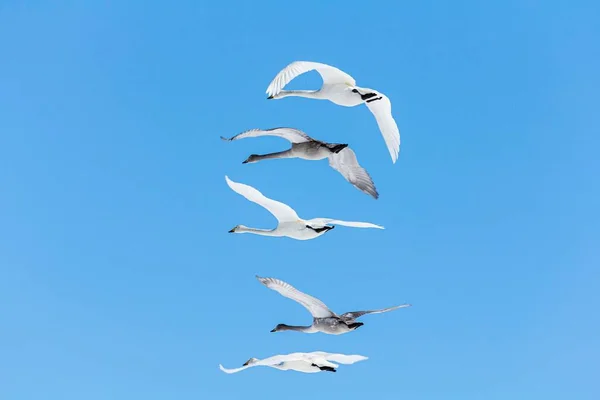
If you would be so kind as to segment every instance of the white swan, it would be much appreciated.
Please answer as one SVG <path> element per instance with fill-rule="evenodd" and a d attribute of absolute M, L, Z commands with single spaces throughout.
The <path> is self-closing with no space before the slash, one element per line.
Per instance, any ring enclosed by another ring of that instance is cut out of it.
<path fill-rule="evenodd" d="M 242 163 L 253 163 L 265 159 L 288 158 L 299 158 L 307 160 L 319 160 L 328 158 L 330 166 L 340 173 L 345 179 L 358 189 L 376 199 L 379 195 L 371 178 L 365 169 L 360 166 L 353 150 L 349 148 L 347 144 L 328 143 L 319 141 L 310 137 L 298 129 L 281 127 L 268 130 L 254 129 L 243 132 L 230 138 L 220 137 L 224 140 L 231 141 L 247 138 L 265 136 L 275 136 L 283 138 L 292 143 L 292 147 L 285 151 L 260 155 L 252 154 Z"/>
<path fill-rule="evenodd" d="M 279 99 L 290 96 L 329 100 L 334 103 L 343 106 L 352 107 L 364 103 L 374 115 L 384 139 L 394 164 L 398 157 L 400 145 L 400 134 L 396 123 L 392 115 L 390 100 L 382 93 L 372 89 L 359 87 L 351 76 L 337 68 L 322 63 L 303 61 L 297 61 L 290 64 L 278 73 L 266 90 L 269 99 Z M 299 75 L 314 70 L 318 71 L 323 80 L 323 86 L 317 91 L 302 90 L 282 90 L 288 83 Z"/>
<path fill-rule="evenodd" d="M 347 333 L 355 330 L 364 324 L 355 320 L 364 315 L 371 314 L 377 314 L 411 306 L 411 304 L 404 304 L 383 309 L 347 312 L 338 316 L 332 311 L 320 300 L 304 293 L 295 288 L 291 285 L 281 280 L 273 278 L 265 278 L 257 276 L 256 278 L 264 285 L 269 288 L 276 291 L 282 295 L 297 302 L 308 310 L 313 317 L 313 323 L 309 326 L 292 326 L 284 324 L 279 324 L 270 332 L 289 331 L 295 331 L 309 333 L 324 332 L 322 333 L 337 335 Z"/>
<path fill-rule="evenodd" d="M 235 227 L 228 232 L 233 233 L 250 233 L 267 236 L 282 237 L 287 237 L 299 240 L 307 240 L 316 238 L 335 227 L 330 225 L 341 225 L 362 228 L 372 228 L 385 229 L 381 226 L 364 222 L 353 222 L 338 220 L 327 218 L 316 218 L 308 220 L 301 219 L 293 209 L 287 205 L 277 201 L 268 198 L 256 189 L 251 186 L 231 181 L 227 176 L 225 178 L 228 185 L 232 190 L 241 195 L 250 201 L 260 205 L 265 208 L 276 217 L 279 223 L 275 229 L 270 230 L 251 228 L 241 225 Z"/>
<path fill-rule="evenodd" d="M 251 367 L 260 366 L 265 366 L 282 370 L 293 370 L 306 373 L 313 373 L 325 371 L 334 372 L 340 366 L 334 363 L 345 364 L 352 364 L 369 358 L 359 355 L 349 355 L 320 352 L 313 352 L 311 353 L 293 353 L 285 355 L 278 355 L 263 359 L 250 358 L 242 367 L 233 369 L 228 369 L 219 364 L 219 368 L 224 372 L 230 374 L 236 373 Z"/>

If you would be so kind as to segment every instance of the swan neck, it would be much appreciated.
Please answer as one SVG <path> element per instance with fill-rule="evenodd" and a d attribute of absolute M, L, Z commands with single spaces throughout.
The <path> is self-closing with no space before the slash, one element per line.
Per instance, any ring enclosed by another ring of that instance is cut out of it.
<path fill-rule="evenodd" d="M 246 227 L 239 227 L 237 231 L 239 233 L 248 233 L 266 236 L 278 236 L 280 235 L 276 234 L 274 230 L 263 229 Z"/>
<path fill-rule="evenodd" d="M 292 150 L 290 148 L 289 150 L 278 152 L 270 153 L 262 155 L 257 155 L 253 157 L 253 161 L 259 161 L 269 159 L 293 158 Z"/>
<path fill-rule="evenodd" d="M 302 97 L 309 98 L 318 99 L 322 98 L 319 90 L 315 91 L 311 90 L 283 90 L 275 97 L 279 98 L 288 97 Z"/>
<path fill-rule="evenodd" d="M 287 331 L 285 330 L 312 333 L 313 331 L 313 327 L 311 326 L 291 326 L 289 325 L 281 324 L 278 328 L 279 331 Z"/>

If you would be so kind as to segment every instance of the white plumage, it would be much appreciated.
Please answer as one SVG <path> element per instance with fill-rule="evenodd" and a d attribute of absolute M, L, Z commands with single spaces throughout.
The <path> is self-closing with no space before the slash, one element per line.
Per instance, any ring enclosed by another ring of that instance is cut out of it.
<path fill-rule="evenodd" d="M 283 236 L 299 240 L 306 240 L 313 239 L 332 229 L 334 225 L 342 225 L 352 227 L 385 229 L 381 226 L 364 222 L 357 222 L 345 221 L 327 218 L 317 218 L 309 220 L 301 219 L 293 209 L 285 204 L 268 198 L 256 189 L 248 185 L 232 181 L 226 176 L 226 182 L 230 188 L 250 201 L 260 205 L 269 211 L 278 221 L 278 225 L 275 229 L 269 230 L 251 228 L 241 225 L 234 227 L 229 233 L 250 233 L 267 236 L 283 237 Z"/>
<path fill-rule="evenodd" d="M 226 368 L 219 364 L 219 368 L 224 372 L 230 374 L 236 373 L 251 367 L 260 366 L 265 366 L 282 370 L 293 370 L 306 373 L 314 373 L 324 371 L 335 372 L 339 365 L 335 363 L 344 364 L 351 364 L 368 359 L 367 357 L 359 355 L 349 355 L 330 353 L 318 351 L 309 353 L 293 353 L 285 355 L 278 355 L 263 359 L 262 360 L 254 358 L 249 359 L 242 367 L 231 369 Z"/>
<path fill-rule="evenodd" d="M 322 63 L 303 61 L 297 61 L 291 63 L 278 73 L 268 87 L 266 91 L 270 99 L 280 99 L 286 97 L 293 96 L 327 100 L 342 106 L 351 107 L 364 103 L 374 115 L 393 162 L 395 163 L 398 157 L 400 146 L 400 136 L 398 127 L 392 115 L 390 100 L 382 93 L 372 89 L 359 87 L 351 76 L 337 68 Z M 315 91 L 305 90 L 283 90 L 285 86 L 296 77 L 302 74 L 313 70 L 318 72 L 324 81 L 321 88 Z"/>

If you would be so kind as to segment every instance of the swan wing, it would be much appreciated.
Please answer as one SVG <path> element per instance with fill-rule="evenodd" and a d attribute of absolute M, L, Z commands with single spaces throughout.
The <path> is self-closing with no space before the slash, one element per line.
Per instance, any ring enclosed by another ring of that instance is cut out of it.
<path fill-rule="evenodd" d="M 332 368 L 338 368 L 338 365 L 329 361 L 321 355 L 325 354 L 327 353 L 319 352 L 311 352 L 309 353 L 293 353 L 295 357 L 296 357 L 300 360 L 309 364 L 316 364 L 320 366 L 328 366 Z"/>
<path fill-rule="evenodd" d="M 302 360 L 300 353 L 290 353 L 292 354 L 281 355 L 277 355 L 273 356 L 260 360 L 255 363 L 256 365 L 271 366 L 279 364 L 285 362 L 295 360 Z"/>
<path fill-rule="evenodd" d="M 220 363 L 219 366 L 220 370 L 228 374 L 231 374 L 239 372 L 246 369 L 258 365 L 256 364 L 252 364 L 244 366 L 238 368 L 230 369 L 223 367 Z"/>
<path fill-rule="evenodd" d="M 352 321 L 364 315 L 369 314 L 376 314 L 396 310 L 396 309 L 410 307 L 412 304 L 404 304 L 400 305 L 387 308 L 375 310 L 357 311 L 348 312 L 341 315 L 340 318 L 344 320 L 345 322 Z"/>
<path fill-rule="evenodd" d="M 310 225 L 314 227 L 322 227 L 328 225 L 339 225 L 360 228 L 371 228 L 384 229 L 384 227 L 382 226 L 366 222 L 358 222 L 338 220 L 327 218 L 316 218 L 305 221 Z"/>
<path fill-rule="evenodd" d="M 379 128 L 384 139 L 391 157 L 394 163 L 397 161 L 400 147 L 400 134 L 397 124 L 392 115 L 391 108 L 391 101 L 384 95 L 378 92 L 378 95 L 371 100 L 367 100 L 366 105 L 375 117 Z"/>
<path fill-rule="evenodd" d="M 291 81 L 298 76 L 309 71 L 315 70 L 321 75 L 324 85 L 335 84 L 341 84 L 345 83 L 351 86 L 355 86 L 356 84 L 354 78 L 337 68 L 329 65 L 315 62 L 301 61 L 295 61 L 290 64 L 280 71 L 267 88 L 266 93 L 270 96 L 275 96 Z"/>
<path fill-rule="evenodd" d="M 293 143 L 300 143 L 312 141 L 313 139 L 301 131 L 293 128 L 281 127 L 280 128 L 266 129 L 268 130 L 254 129 L 245 131 L 230 138 L 221 137 L 222 140 L 230 141 L 248 138 L 264 136 L 275 136 L 283 138 Z"/>
<path fill-rule="evenodd" d="M 277 218 L 279 222 L 286 222 L 297 221 L 299 218 L 296 212 L 292 208 L 285 204 L 268 198 L 256 189 L 248 185 L 239 183 L 232 181 L 226 176 L 226 181 L 228 185 L 232 190 L 241 195 L 250 201 L 260 205 L 266 209 Z"/>
<path fill-rule="evenodd" d="M 322 359 L 343 364 L 353 364 L 360 361 L 366 360 L 369 358 L 364 356 L 358 355 L 349 355 L 333 353 L 321 352 L 308 353 L 311 354 L 316 358 L 322 358 Z"/>
<path fill-rule="evenodd" d="M 270 367 L 281 363 L 286 361 L 293 360 L 302 360 L 302 353 L 293 353 L 286 355 L 277 355 L 260 360 L 256 360 L 256 361 L 252 363 L 238 368 L 230 369 L 226 368 L 219 364 L 219 368 L 224 372 L 230 374 L 236 373 L 251 367 L 258 366 L 266 366 Z"/>
<path fill-rule="evenodd" d="M 321 301 L 298 290 L 286 282 L 273 278 L 265 278 L 257 276 L 257 278 L 262 284 L 271 289 L 276 291 L 282 295 L 297 302 L 303 306 L 312 314 L 314 318 L 325 318 L 335 316 L 335 314 Z"/>
<path fill-rule="evenodd" d="M 374 198 L 377 199 L 379 195 L 371 178 L 367 171 L 361 167 L 357 160 L 356 156 L 353 150 L 347 147 L 337 153 L 332 153 L 329 157 L 329 165 L 338 172 L 349 182 L 358 189 L 365 193 L 370 195 Z"/>

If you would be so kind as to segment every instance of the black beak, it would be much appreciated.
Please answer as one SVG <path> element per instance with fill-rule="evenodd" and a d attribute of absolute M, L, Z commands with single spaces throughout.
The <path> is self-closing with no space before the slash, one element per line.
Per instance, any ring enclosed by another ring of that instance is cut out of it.
<path fill-rule="evenodd" d="M 234 228 L 230 230 L 229 229 L 228 233 L 234 233 L 235 232 L 235 228 Z"/>
<path fill-rule="evenodd" d="M 246 160 L 241 163 L 244 164 L 248 163 L 248 159 L 246 159 Z"/>
<path fill-rule="evenodd" d="M 273 99 L 273 96 L 270 96 L 266 99 Z"/>
<path fill-rule="evenodd" d="M 276 332 L 276 329 L 273 329 L 270 331 L 271 333 Z"/>

